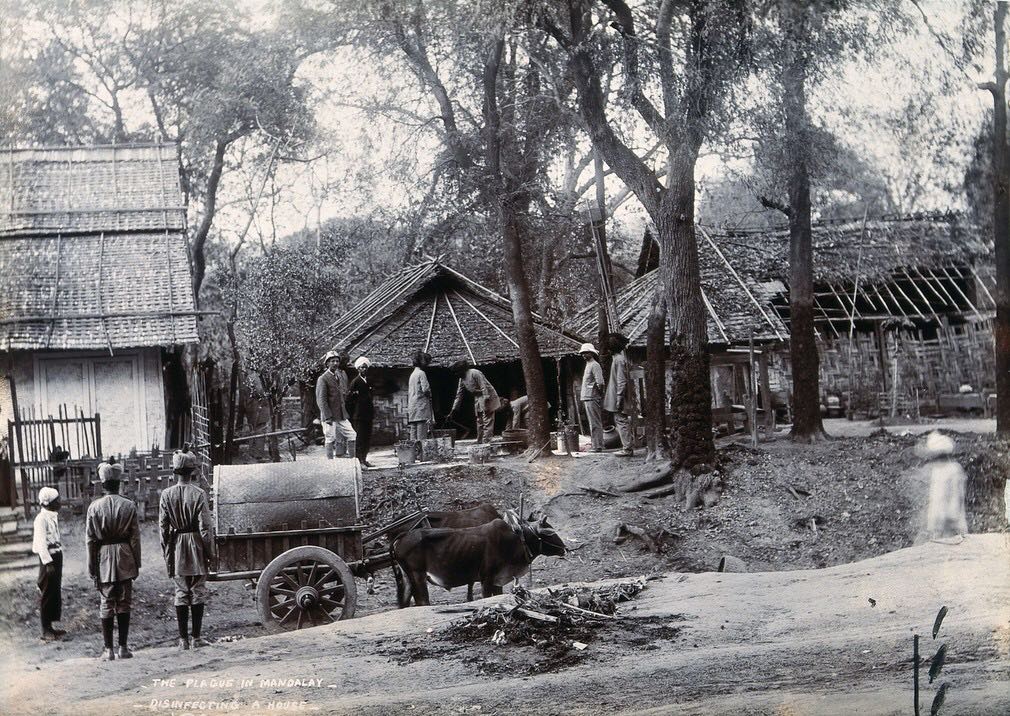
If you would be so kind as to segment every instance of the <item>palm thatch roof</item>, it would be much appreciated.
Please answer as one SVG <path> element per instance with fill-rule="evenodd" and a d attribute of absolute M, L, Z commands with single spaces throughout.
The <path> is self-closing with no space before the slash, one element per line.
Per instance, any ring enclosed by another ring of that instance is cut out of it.
<path fill-rule="evenodd" d="M 348 350 L 354 356 L 368 356 L 373 367 L 409 367 L 415 350 L 428 350 L 437 365 L 448 365 L 457 360 L 466 360 L 476 365 L 513 361 L 520 357 L 510 301 L 436 260 L 432 259 L 416 265 L 406 267 L 382 284 L 358 304 L 325 330 L 325 345 Z M 534 316 L 536 334 L 541 356 L 558 356 L 576 353 L 580 343 L 579 338 L 549 324 L 538 316 Z"/>
<path fill-rule="evenodd" d="M 173 145 L 131 145 L 95 147 L 56 147 L 0 150 L 0 231 L 0 281 L 6 290 L 0 296 L 0 350 L 76 349 L 107 349 L 188 343 L 198 341 L 195 306 L 185 232 L 185 211 Z"/>
<path fill-rule="evenodd" d="M 756 280 L 736 270 L 733 261 L 703 229 L 698 229 L 699 261 L 703 299 L 707 313 L 707 328 L 710 345 L 744 345 L 752 338 L 760 343 L 788 340 L 788 330 L 768 301 L 768 296 Z M 645 347 L 648 317 L 659 280 L 659 270 L 654 270 L 638 278 L 618 290 L 615 297 L 622 331 L 629 339 L 632 347 Z M 581 311 L 574 320 L 576 331 L 584 335 L 595 335 L 597 322 L 597 309 L 595 305 Z"/>
<path fill-rule="evenodd" d="M 955 213 L 881 219 L 856 220 L 818 224 L 813 227 L 813 258 L 815 283 L 853 283 L 857 273 L 862 281 L 872 282 L 887 279 L 895 273 L 914 268 L 926 269 L 954 265 L 969 265 L 988 260 L 992 253 L 992 240 L 978 226 L 965 222 Z M 739 231 L 710 234 L 723 251 L 732 257 L 739 270 L 762 280 L 788 280 L 789 254 L 789 230 L 782 229 L 770 231 Z"/>
<path fill-rule="evenodd" d="M 840 327 L 859 320 L 874 321 L 898 318 L 923 323 L 939 323 L 944 317 L 959 316 L 981 318 L 995 310 L 991 238 L 977 226 L 963 221 L 956 213 L 908 217 L 838 222 L 816 225 L 813 230 L 814 305 L 815 317 L 831 333 L 839 334 Z M 759 281 L 781 317 L 788 323 L 789 231 L 773 231 L 712 234 L 712 238 L 725 254 L 730 255 L 740 271 Z"/>

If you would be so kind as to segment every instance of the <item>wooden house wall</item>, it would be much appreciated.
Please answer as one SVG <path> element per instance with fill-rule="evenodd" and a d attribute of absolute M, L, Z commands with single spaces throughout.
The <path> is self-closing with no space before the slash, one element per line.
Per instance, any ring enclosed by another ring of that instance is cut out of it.
<path fill-rule="evenodd" d="M 106 351 L 67 352 L 63 351 L 14 351 L 8 355 L 6 370 L 14 380 L 19 408 L 25 411 L 32 407 L 43 415 L 58 415 L 58 406 L 65 403 L 72 412 L 76 405 L 90 415 L 101 413 L 102 448 L 105 455 L 118 453 L 127 454 L 133 449 L 143 452 L 155 445 L 165 448 L 166 434 L 166 409 L 160 347 L 117 351 L 113 357 Z"/>

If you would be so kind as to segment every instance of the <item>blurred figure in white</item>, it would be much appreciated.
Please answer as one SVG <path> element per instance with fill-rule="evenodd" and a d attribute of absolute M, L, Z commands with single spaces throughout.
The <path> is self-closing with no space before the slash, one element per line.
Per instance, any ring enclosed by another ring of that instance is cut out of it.
<path fill-rule="evenodd" d="M 927 467 L 929 482 L 928 504 L 925 529 L 929 538 L 934 539 L 968 534 L 965 506 L 967 476 L 961 466 L 951 457 L 954 451 L 954 443 L 951 438 L 934 431 L 927 436 L 924 442 L 920 444 L 918 452 L 929 461 Z"/>

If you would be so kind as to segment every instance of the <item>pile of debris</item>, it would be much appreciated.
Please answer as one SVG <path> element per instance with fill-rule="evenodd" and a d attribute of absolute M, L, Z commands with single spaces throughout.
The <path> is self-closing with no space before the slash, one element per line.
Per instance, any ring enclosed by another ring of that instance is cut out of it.
<path fill-rule="evenodd" d="M 377 473 L 365 472 L 365 483 L 360 512 L 360 516 L 364 524 L 376 526 L 387 524 L 396 518 L 414 511 L 424 509 L 428 483 L 426 480 L 411 479 L 404 470 L 394 471 L 381 471 L 382 479 L 376 478 Z"/>
<path fill-rule="evenodd" d="M 530 645 L 542 648 L 562 646 L 580 651 L 586 648 L 595 628 L 614 619 L 618 604 L 633 599 L 645 586 L 645 578 L 630 582 L 618 582 L 596 588 L 567 586 L 538 592 L 533 592 L 516 583 L 511 594 L 513 604 L 504 602 L 481 608 L 465 619 L 454 623 L 448 629 L 449 638 L 459 641 L 487 640 L 496 645 Z"/>

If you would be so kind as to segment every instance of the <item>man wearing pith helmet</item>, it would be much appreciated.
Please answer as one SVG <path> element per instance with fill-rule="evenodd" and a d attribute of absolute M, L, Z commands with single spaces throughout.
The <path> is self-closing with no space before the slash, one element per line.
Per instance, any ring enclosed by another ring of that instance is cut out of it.
<path fill-rule="evenodd" d="M 209 645 L 202 637 L 202 622 L 208 594 L 206 583 L 210 568 L 211 546 L 211 519 L 207 495 L 193 480 L 197 465 L 196 455 L 178 450 L 173 454 L 173 466 L 178 482 L 161 493 L 159 508 L 159 523 L 162 547 L 168 574 L 175 582 L 175 604 L 179 635 L 178 645 L 181 650 Z M 189 631 L 189 617 L 192 616 L 192 632 Z"/>
<path fill-rule="evenodd" d="M 351 424 L 345 403 L 348 393 L 348 379 L 345 370 L 350 359 L 346 351 L 330 351 L 324 357 L 324 365 L 326 369 L 317 380 L 316 389 L 316 398 L 324 434 L 326 456 L 331 459 L 345 453 L 338 453 L 336 447 L 337 435 L 341 437 L 345 445 L 345 451 L 348 457 L 354 457 L 356 449 L 356 432 Z"/>
<path fill-rule="evenodd" d="M 132 653 L 128 646 L 133 581 L 138 575 L 141 564 L 141 541 L 137 508 L 133 501 L 119 494 L 124 467 L 111 457 L 97 468 L 104 495 L 89 506 L 86 518 L 86 541 L 89 573 L 100 593 L 100 614 L 104 644 L 102 659 L 108 660 L 132 658 Z M 113 627 L 118 625 L 118 652 L 113 649 Z"/>
<path fill-rule="evenodd" d="M 593 452 L 602 452 L 604 445 L 604 433 L 602 413 L 602 408 L 605 387 L 603 372 L 599 359 L 599 354 L 592 343 L 583 343 L 578 351 L 585 361 L 585 365 L 580 394 L 580 400 L 585 408 L 590 427 L 591 443 Z"/>

